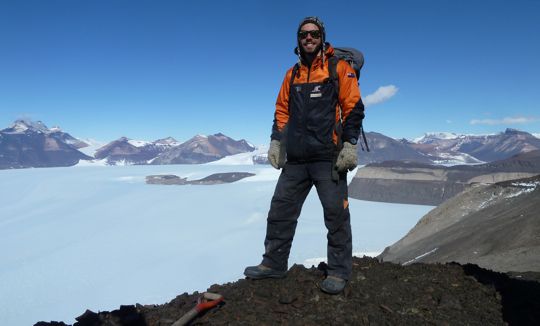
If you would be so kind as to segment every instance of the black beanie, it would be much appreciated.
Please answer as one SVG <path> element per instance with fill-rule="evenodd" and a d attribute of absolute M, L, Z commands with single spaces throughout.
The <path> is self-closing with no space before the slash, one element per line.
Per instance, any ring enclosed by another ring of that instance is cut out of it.
<path fill-rule="evenodd" d="M 299 25 L 297 31 L 297 36 L 300 31 L 302 26 L 306 24 L 311 23 L 316 24 L 319 29 L 321 33 L 322 37 L 322 41 L 323 45 L 326 39 L 324 23 L 317 17 L 315 16 L 311 16 L 304 18 Z"/>

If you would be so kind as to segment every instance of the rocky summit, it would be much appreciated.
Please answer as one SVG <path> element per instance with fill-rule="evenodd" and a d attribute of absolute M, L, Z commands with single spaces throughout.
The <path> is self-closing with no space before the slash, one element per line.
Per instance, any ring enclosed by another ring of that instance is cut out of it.
<path fill-rule="evenodd" d="M 492 272 L 473 265 L 445 264 L 414 264 L 406 266 L 390 263 L 382 263 L 373 258 L 353 258 L 353 274 L 343 293 L 336 295 L 329 295 L 320 291 L 319 285 L 325 276 L 326 265 L 322 263 L 317 267 L 306 268 L 295 264 L 284 279 L 272 279 L 258 280 L 242 279 L 232 283 L 211 286 L 207 291 L 223 295 L 224 299 L 219 305 L 198 315 L 192 320 L 191 325 L 414 325 L 532 325 L 540 320 L 540 283 L 510 277 L 505 274 Z M 123 306 L 111 312 L 93 312 L 88 310 L 76 319 L 76 326 L 99 325 L 171 325 L 196 306 L 200 293 L 181 294 L 168 303 L 160 305 L 138 305 Z M 35 325 L 66 325 L 61 322 L 40 322 Z"/>

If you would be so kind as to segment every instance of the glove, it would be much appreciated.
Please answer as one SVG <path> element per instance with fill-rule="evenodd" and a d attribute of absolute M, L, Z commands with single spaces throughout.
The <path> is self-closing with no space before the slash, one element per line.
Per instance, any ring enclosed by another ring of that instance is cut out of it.
<path fill-rule="evenodd" d="M 357 145 L 354 145 L 348 142 L 345 142 L 343 147 L 339 153 L 337 158 L 336 165 L 338 172 L 344 172 L 352 170 L 357 167 L 358 163 Z"/>
<path fill-rule="evenodd" d="M 270 147 L 268 153 L 268 159 L 270 163 L 274 168 L 278 169 L 282 168 L 285 164 L 285 157 L 284 152 L 281 151 L 281 142 L 278 140 L 272 140 L 270 144 Z"/>

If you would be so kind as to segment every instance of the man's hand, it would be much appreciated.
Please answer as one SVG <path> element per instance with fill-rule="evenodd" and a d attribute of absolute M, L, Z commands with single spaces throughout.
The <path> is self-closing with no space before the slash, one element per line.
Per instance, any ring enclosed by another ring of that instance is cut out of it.
<path fill-rule="evenodd" d="M 274 168 L 278 169 L 282 168 L 285 164 L 285 160 L 284 153 L 282 153 L 281 148 L 281 142 L 277 140 L 272 140 L 270 146 L 268 153 L 268 159 L 270 163 Z"/>
<path fill-rule="evenodd" d="M 354 145 L 348 142 L 345 142 L 343 147 L 341 151 L 339 152 L 338 157 L 336 163 L 336 167 L 339 172 L 344 172 L 352 170 L 357 167 L 358 163 L 357 145 Z"/>

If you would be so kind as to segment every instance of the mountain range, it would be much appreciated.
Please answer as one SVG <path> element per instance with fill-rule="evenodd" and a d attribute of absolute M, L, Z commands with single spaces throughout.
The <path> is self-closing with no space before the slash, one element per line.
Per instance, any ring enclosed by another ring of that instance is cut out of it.
<path fill-rule="evenodd" d="M 517 154 L 540 149 L 540 139 L 529 133 L 509 128 L 503 132 L 491 135 L 461 135 L 450 133 L 427 133 L 423 136 L 414 140 L 402 139 L 398 140 L 373 132 L 366 133 L 371 152 L 359 152 L 359 164 L 366 164 L 394 160 L 436 164 L 475 164 L 505 159 Z"/>
<path fill-rule="evenodd" d="M 90 143 L 76 138 L 56 127 L 48 128 L 41 121 L 17 120 L 9 127 L 0 131 L 0 169 L 36 167 L 71 166 L 83 161 L 112 165 L 125 164 L 196 164 L 214 162 L 228 156 L 244 153 L 253 153 L 248 164 L 268 164 L 266 154 L 255 150 L 256 148 L 245 140 L 235 140 L 221 133 L 208 136 L 197 135 L 185 142 L 181 143 L 171 137 L 152 141 L 136 141 L 126 137 L 122 137 L 94 150 Z M 376 132 L 366 133 L 370 151 L 359 149 L 359 165 L 388 161 L 402 161 L 432 164 L 452 165 L 459 164 L 476 164 L 505 159 L 517 154 L 540 149 L 540 139 L 529 133 L 513 129 L 507 129 L 503 132 L 491 135 L 462 135 L 450 133 L 427 133 L 422 137 L 412 140 L 392 138 Z"/>
<path fill-rule="evenodd" d="M 89 153 L 84 149 L 90 147 L 90 143 L 76 138 L 56 127 L 48 128 L 42 121 L 17 120 L 9 127 L 0 131 L 0 169 L 6 169 L 36 167 L 74 166 L 81 161 L 100 162 L 108 165 L 127 164 L 131 165 L 160 164 L 195 164 L 211 162 L 235 154 L 254 151 L 255 147 L 243 139 L 238 141 L 220 133 L 209 136 L 198 135 L 185 142 L 181 143 L 171 137 L 150 142 L 132 140 L 126 137 L 122 137 L 98 148 L 94 153 Z"/>

